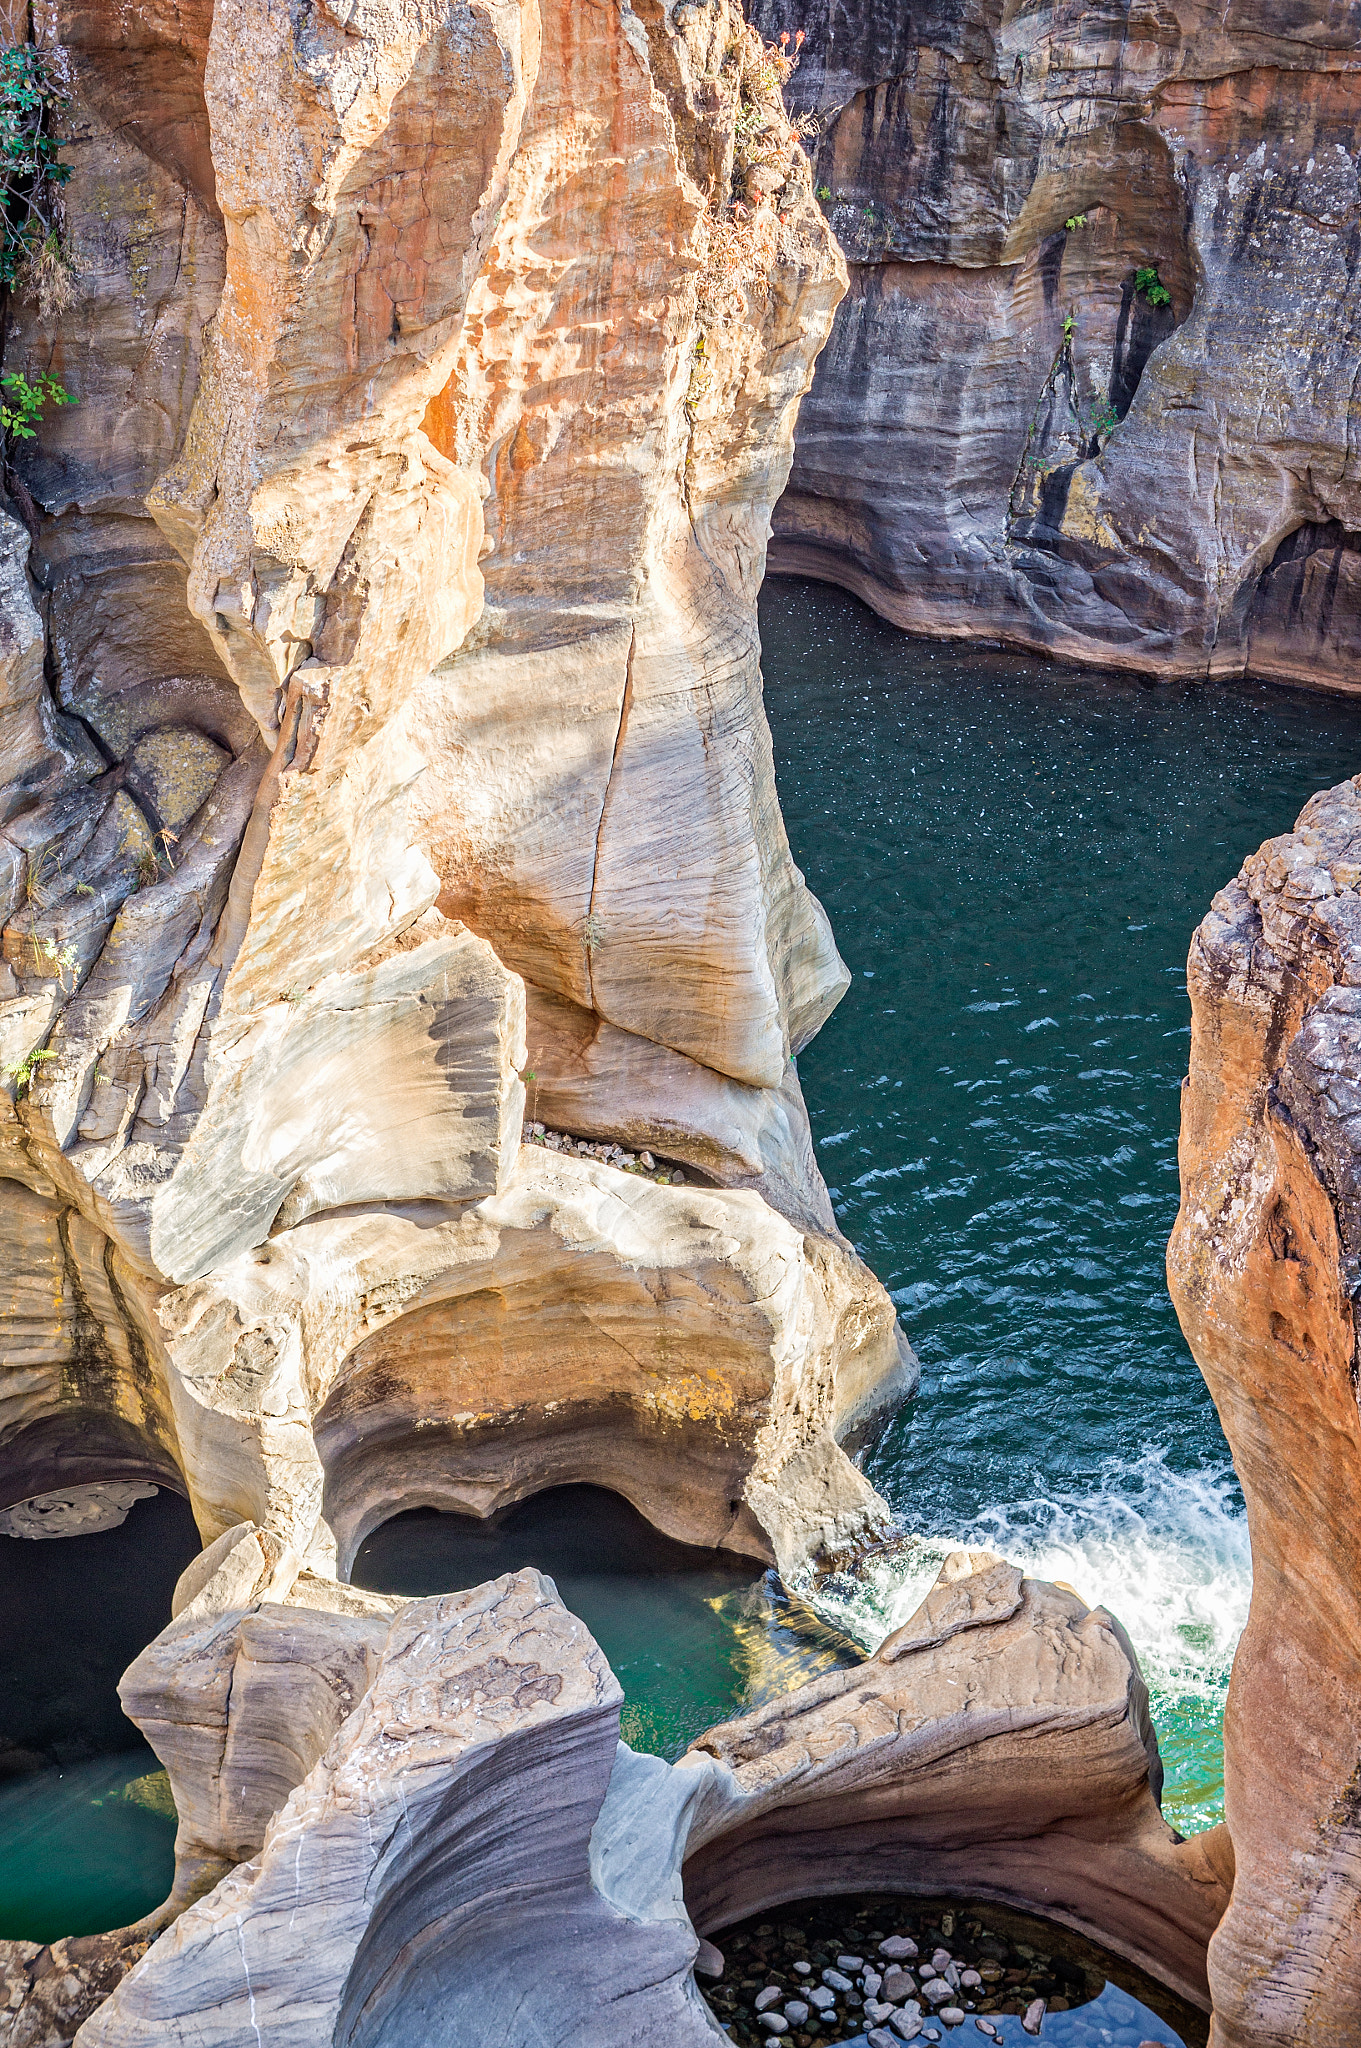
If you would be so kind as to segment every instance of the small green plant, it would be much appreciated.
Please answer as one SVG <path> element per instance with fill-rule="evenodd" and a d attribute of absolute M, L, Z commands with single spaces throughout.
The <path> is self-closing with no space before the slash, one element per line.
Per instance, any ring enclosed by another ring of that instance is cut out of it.
<path fill-rule="evenodd" d="M 1063 342 L 1065 346 L 1070 345 L 1076 332 L 1076 317 L 1071 311 L 1065 315 L 1063 325 Z"/>
<path fill-rule="evenodd" d="M 875 208 L 871 205 L 867 205 L 862 210 L 864 218 L 873 219 L 875 216 Z"/>
<path fill-rule="evenodd" d="M 35 1048 L 18 1060 L 5 1066 L 3 1070 L 5 1077 L 16 1083 L 16 1096 L 27 1093 L 40 1063 L 54 1059 L 58 1056 L 55 1051 Z"/>
<path fill-rule="evenodd" d="M 60 150 L 69 139 L 55 130 L 71 98 L 53 72 L 46 55 L 29 42 L 0 52 L 0 228 L 0 287 L 26 286 L 36 293 L 43 318 L 64 309 L 74 295 L 74 275 L 62 248 L 59 196 L 72 168 L 60 160 Z"/>
<path fill-rule="evenodd" d="M 1088 219 L 1087 214 L 1083 213 L 1068 218 L 1065 222 L 1065 228 L 1070 232 L 1083 228 L 1087 225 Z"/>
<path fill-rule="evenodd" d="M 1137 268 L 1134 274 L 1134 290 L 1136 294 L 1142 294 L 1153 308 L 1168 305 L 1172 302 L 1170 291 L 1161 281 L 1156 265 L 1148 265 Z"/>
<path fill-rule="evenodd" d="M 0 424 L 7 446 L 15 440 L 34 439 L 45 406 L 49 403 L 58 407 L 76 402 L 56 379 L 46 372 L 39 372 L 31 379 L 22 372 L 9 372 L 0 377 L 0 383 L 5 395 L 0 400 Z"/>
<path fill-rule="evenodd" d="M 817 197 L 819 201 L 824 203 L 832 201 L 833 197 L 832 189 L 827 184 L 822 184 L 817 187 Z"/>

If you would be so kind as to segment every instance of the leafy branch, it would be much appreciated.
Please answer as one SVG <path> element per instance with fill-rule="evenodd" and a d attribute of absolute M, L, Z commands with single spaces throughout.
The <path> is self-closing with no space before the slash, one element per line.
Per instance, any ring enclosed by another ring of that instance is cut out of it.
<path fill-rule="evenodd" d="M 56 133 L 59 120 L 71 99 L 44 56 L 31 42 L 0 51 L 0 288 L 27 288 L 36 294 L 43 319 L 64 311 L 74 297 L 74 272 L 61 244 L 60 191 L 71 176 L 71 166 L 60 160 L 59 150 L 71 139 Z"/>
<path fill-rule="evenodd" d="M 76 402 L 58 381 L 48 373 L 40 372 L 31 379 L 21 372 L 10 372 L 0 377 L 0 389 L 5 395 L 0 398 L 0 427 L 7 455 L 14 439 L 34 439 L 44 406 L 48 403 L 59 406 Z"/>

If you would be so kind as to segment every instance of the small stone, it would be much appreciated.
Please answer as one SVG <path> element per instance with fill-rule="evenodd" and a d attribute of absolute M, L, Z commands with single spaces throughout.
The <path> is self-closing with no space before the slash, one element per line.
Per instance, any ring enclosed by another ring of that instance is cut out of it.
<path fill-rule="evenodd" d="M 842 1971 L 854 1973 L 864 1968 L 864 1958 L 856 1955 L 840 1954 L 837 1958 L 837 1967 Z"/>
<path fill-rule="evenodd" d="M 917 1986 L 912 1974 L 900 1964 L 892 1964 L 884 1974 L 881 1987 L 883 1997 L 890 2003 L 898 2004 L 916 1995 Z"/>
<path fill-rule="evenodd" d="M 810 2008 L 803 2000 L 792 2000 L 783 2007 L 784 2016 L 793 2026 L 800 2026 L 808 2019 Z"/>
<path fill-rule="evenodd" d="M 781 1999 L 783 1995 L 781 1988 L 775 1985 L 768 1985 L 758 1993 L 754 2002 L 755 2009 L 758 2013 L 762 2013 Z"/>
<path fill-rule="evenodd" d="M 953 1987 L 942 1978 L 936 1977 L 927 1981 L 922 1987 L 922 1993 L 933 2006 L 941 2006 L 950 2001 L 953 1995 Z"/>
<path fill-rule="evenodd" d="M 876 2026 L 869 2030 L 866 2037 L 869 2048 L 896 2048 L 894 2037 L 883 2028 Z"/>
<path fill-rule="evenodd" d="M 992 2039 L 998 2039 L 997 2028 L 988 2020 L 983 2018 L 976 2018 L 975 2023 L 977 2030 Z"/>
<path fill-rule="evenodd" d="M 906 2010 L 896 2012 L 890 2022 L 891 2027 L 902 2041 L 912 2041 L 922 2032 L 923 2022 L 919 2009 L 914 2006 Z"/>
<path fill-rule="evenodd" d="M 983 1981 L 979 1972 L 973 1969 L 965 1969 L 960 1976 L 960 1983 L 963 1988 L 981 1990 Z"/>
<path fill-rule="evenodd" d="M 871 1996 L 866 1998 L 864 2010 L 871 2022 L 877 2025 L 890 2019 L 895 2009 L 891 2003 L 884 2003 Z"/>
<path fill-rule="evenodd" d="M 1041 1998 L 1031 2002 L 1027 2008 L 1022 2019 L 1022 2025 L 1025 2032 L 1036 2036 L 1040 2035 L 1047 2002 Z"/>
<path fill-rule="evenodd" d="M 964 2023 L 966 2016 L 964 2010 L 960 2007 L 951 2005 L 942 2008 L 938 2016 L 946 2026 L 958 2026 Z"/>
<path fill-rule="evenodd" d="M 899 1961 L 917 1957 L 919 1952 L 917 1944 L 911 1938 L 899 1935 L 895 1935 L 879 1943 L 879 1954 L 892 1961 Z"/>
<path fill-rule="evenodd" d="M 950 1966 L 952 1959 L 948 1950 L 938 1947 L 933 1953 L 931 1960 L 931 1966 L 936 1975 L 942 1976 Z"/>
<path fill-rule="evenodd" d="M 795 1962 L 793 1966 L 794 1973 L 800 1976 L 808 1976 L 812 1974 L 812 1966 L 808 1962 L 801 1960 Z"/>
<path fill-rule="evenodd" d="M 821 1985 L 810 1990 L 808 1995 L 809 2003 L 819 2010 L 824 2012 L 835 2006 L 835 1994 Z"/>
<path fill-rule="evenodd" d="M 853 1990 L 852 1981 L 837 1970 L 828 1968 L 823 1970 L 822 1977 L 823 1983 L 833 1989 L 844 1993 Z"/>
<path fill-rule="evenodd" d="M 872 1968 L 867 1968 L 864 1972 L 862 1979 L 863 1988 L 868 1996 L 874 1996 L 880 1991 L 883 1981 L 881 1974 Z"/>
<path fill-rule="evenodd" d="M 771 2035 L 783 2035 L 789 2031 L 789 2023 L 781 2014 L 771 2011 L 761 2013 L 758 2024 Z"/>
<path fill-rule="evenodd" d="M 697 1975 L 710 1979 L 722 1978 L 725 1966 L 724 1957 L 715 1945 L 705 1939 L 701 1939 L 693 1967 Z"/>

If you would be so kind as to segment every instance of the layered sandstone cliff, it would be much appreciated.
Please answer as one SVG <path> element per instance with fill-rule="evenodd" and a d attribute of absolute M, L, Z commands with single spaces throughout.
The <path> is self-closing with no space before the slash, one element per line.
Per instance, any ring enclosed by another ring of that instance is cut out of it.
<path fill-rule="evenodd" d="M 802 27 L 809 35 L 791 97 L 821 123 L 814 149 L 818 184 L 852 279 L 801 419 L 795 470 L 776 516 L 771 565 L 844 583 L 898 624 L 933 634 L 984 635 L 1081 659 L 1173 674 L 1258 674 L 1352 690 L 1361 646 L 1361 430 L 1355 375 L 1361 293 L 1355 257 L 1361 216 L 1356 137 L 1361 107 L 1361 5 L 1209 5 L 1197 0 L 1099 8 L 1069 0 L 843 7 L 830 0 L 755 0 L 751 15 L 766 34 Z"/>
<path fill-rule="evenodd" d="M 795 1565 L 883 1516 L 838 1440 L 906 1386 L 912 1363 L 886 1296 L 836 1231 L 809 1144 L 793 1061 L 846 985 L 826 919 L 791 861 L 775 795 L 753 608 L 798 406 L 845 278 L 780 99 L 783 69 L 728 0 L 684 24 L 654 0 L 356 0 L 310 7 L 200 0 L 117 8 L 39 0 L 32 33 L 71 95 L 64 235 L 77 295 L 58 319 L 11 298 L 4 366 L 55 375 L 74 399 L 16 456 L 15 517 L 3 517 L 5 782 L 0 792 L 0 1218 L 0 1506 L 85 1480 L 165 1479 L 189 1492 L 205 1542 L 248 1525 L 278 1589 L 307 1568 L 342 1576 L 368 1528 L 416 1502 L 480 1512 L 566 1479 L 613 1485 L 673 1535 Z M 527 1071 L 541 1122 L 650 1149 L 678 1168 L 661 1179 L 521 1142 Z"/>
<path fill-rule="evenodd" d="M 1361 2037 L 1361 1815 L 1357 1812 L 1361 1726 L 1361 1545 L 1356 1512 L 1361 1453 L 1356 1304 L 1361 1268 L 1361 778 L 1311 798 L 1292 833 L 1266 843 L 1214 902 L 1191 947 L 1192 1048 L 1181 1134 L 1182 1203 L 1168 1253 L 1169 1284 L 1188 1340 L 1214 1396 L 1246 1498 L 1255 1572 L 1250 1618 L 1236 1657 L 1225 1720 L 1225 1805 L 1236 1865 L 1231 1904 L 1209 1948 L 1215 2048 L 1341 2048 Z"/>

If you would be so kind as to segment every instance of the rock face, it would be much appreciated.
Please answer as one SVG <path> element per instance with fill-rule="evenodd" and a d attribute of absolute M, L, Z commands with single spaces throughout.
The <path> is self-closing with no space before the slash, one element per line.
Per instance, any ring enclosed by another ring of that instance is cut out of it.
<path fill-rule="evenodd" d="M 674 1534 L 792 1565 L 878 1525 L 884 1510 L 838 1441 L 912 1383 L 889 1300 L 837 1232 L 809 1144 L 794 1060 L 847 984 L 826 920 L 791 861 L 776 801 L 754 619 L 771 509 L 788 473 L 795 415 L 845 279 L 779 96 L 783 67 L 726 0 L 679 21 L 656 0 L 409 0 L 339 9 L 149 0 L 121 10 L 43 0 L 31 30 L 72 96 L 64 233 L 78 296 L 54 324 L 20 296 L 10 302 L 4 366 L 56 375 L 73 398 L 16 457 L 26 526 L 1 515 L 0 1102 L 0 1507 L 85 1485 L 180 1484 L 208 1543 L 250 1524 L 235 1569 L 261 1599 L 306 1570 L 334 1576 L 375 1521 L 419 1501 L 479 1512 L 563 1479 L 614 1484 Z M 569 1131 L 653 1147 L 690 1170 L 682 1188 L 522 1147 L 526 1073 Z"/>
<path fill-rule="evenodd" d="M 1358 316 L 1356 119 L 1361 102 L 1361 6 L 1220 7 L 1197 0 L 1095 10 L 1056 0 L 1010 9 L 987 0 L 846 9 L 828 0 L 754 0 L 752 16 L 766 34 L 802 28 L 809 33 L 790 98 L 819 121 L 815 177 L 851 268 L 851 286 L 802 414 L 793 477 L 776 515 L 771 567 L 842 582 L 899 625 L 934 634 L 980 635 L 1085 660 L 1171 674 L 1258 674 L 1354 690 L 1361 643 L 1361 481 L 1353 384 Z"/>
<path fill-rule="evenodd" d="M 1361 2033 L 1357 1964 L 1361 1851 L 1356 1792 L 1361 1740 L 1361 1543 L 1354 1506 L 1361 1470 L 1356 1298 L 1361 1271 L 1361 1093 L 1361 781 L 1313 797 L 1292 833 L 1266 843 L 1219 896 L 1191 946 L 1192 1051 L 1181 1133 L 1182 1203 L 1168 1254 L 1169 1281 L 1185 1333 L 1213 1393 L 1247 1500 L 1255 1571 L 1250 1618 L 1236 1657 L 1225 1722 L 1225 1799 L 1237 1867 L 1231 1906 L 1209 1949 L 1217 2048 L 1280 2048 L 1304 2042 L 1338 2048 Z"/>
<path fill-rule="evenodd" d="M 984 1553 L 957 1553 L 917 1614 L 861 1668 L 825 1676 L 764 1710 L 712 1731 L 674 1767 L 617 1743 L 620 1691 L 599 1649 L 538 1572 L 520 1571 L 473 1591 L 406 1603 L 388 1623 L 312 1613 L 305 1638 L 295 1610 L 275 1605 L 230 1615 L 177 1659 L 173 1627 L 129 1676 L 124 1696 L 172 1768 L 183 1814 L 217 1798 L 207 1754 L 193 1753 L 166 1714 L 202 1663 L 220 1697 L 229 1634 L 258 1676 L 229 1708 L 239 1759 L 262 1746 L 279 1760 L 259 1777 L 279 1803 L 240 1833 L 229 1797 L 217 1801 L 216 1839 L 236 1839 L 249 1857 L 176 1920 L 79 2032 L 79 2048 L 155 2040 L 215 2048 L 253 2043 L 508 2043 L 703 2044 L 721 2038 L 692 1977 L 700 1931 L 814 1889 L 953 1890 L 1036 1907 L 1106 1941 L 1195 2001 L 1204 2003 L 1204 1947 L 1228 1893 L 1209 1838 L 1182 1844 L 1156 1811 L 1157 1752 L 1136 1667 L 1112 1618 Z M 276 1742 L 287 1671 L 297 1673 L 299 1720 L 315 1736 L 336 1710 L 335 1673 L 353 1685 L 367 1660 L 371 1678 L 316 1760 Z"/>

